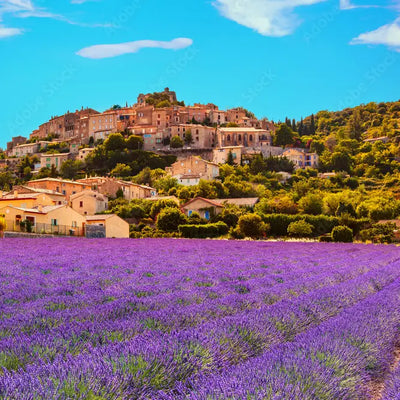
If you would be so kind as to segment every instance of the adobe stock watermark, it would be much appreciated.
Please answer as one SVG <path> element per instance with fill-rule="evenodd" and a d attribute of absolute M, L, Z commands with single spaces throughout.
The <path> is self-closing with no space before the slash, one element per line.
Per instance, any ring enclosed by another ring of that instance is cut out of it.
<path fill-rule="evenodd" d="M 183 53 L 176 53 L 181 55 L 175 59 L 171 64 L 166 67 L 164 74 L 157 79 L 154 84 L 155 90 L 159 90 L 161 88 L 170 86 L 172 79 L 179 75 L 183 73 L 186 69 L 195 59 L 200 53 L 200 51 L 196 46 L 192 46 L 187 48 Z"/>
<path fill-rule="evenodd" d="M 368 92 L 369 88 L 379 81 L 381 77 L 385 74 L 387 70 L 393 66 L 399 59 L 400 54 L 393 51 L 386 56 L 380 63 L 375 65 L 368 70 L 364 75 L 362 81 L 353 89 L 348 91 L 347 95 L 340 101 L 338 109 L 342 109 L 347 108 L 353 106 L 357 102 L 358 102 L 362 95 Z"/>
<path fill-rule="evenodd" d="M 256 98 L 260 96 L 266 87 L 270 86 L 277 76 L 275 74 L 272 70 L 267 70 L 262 73 L 262 74 L 253 86 L 248 89 L 244 94 L 243 92 L 243 98 L 247 105 L 253 103 Z"/>
<path fill-rule="evenodd" d="M 111 35 L 115 34 L 121 27 L 126 25 L 129 21 L 138 11 L 141 7 L 144 0 L 132 0 L 127 6 L 123 7 L 117 15 L 109 22 L 110 28 L 107 32 Z"/>
<path fill-rule="evenodd" d="M 303 36 L 306 43 L 311 44 L 312 41 L 324 31 L 334 22 L 336 18 L 340 13 L 340 7 L 335 7 L 328 12 L 322 15 L 313 23 L 311 27 Z"/>
<path fill-rule="evenodd" d="M 67 65 L 57 79 L 48 83 L 44 85 L 38 96 L 31 102 L 23 107 L 21 112 L 16 115 L 12 124 L 9 124 L 9 130 L 19 130 L 24 126 L 26 122 L 32 120 L 35 114 L 50 101 L 72 77 L 77 71 L 76 67 L 72 65 Z"/>

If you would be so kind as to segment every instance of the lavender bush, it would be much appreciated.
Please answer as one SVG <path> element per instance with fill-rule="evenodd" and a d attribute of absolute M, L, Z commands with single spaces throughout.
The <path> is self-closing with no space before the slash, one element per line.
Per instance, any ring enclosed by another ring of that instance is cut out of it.
<path fill-rule="evenodd" d="M 197 399 L 374 399 L 374 382 L 387 380 L 385 400 L 396 399 L 399 372 L 390 370 L 400 335 L 400 255 L 397 247 L 344 244 L 319 244 L 170 240 L 145 240 L 83 241 L 79 239 L 43 239 L 37 240 L 1 240 L 0 245 L 2 267 L 0 271 L 0 399 Z"/>

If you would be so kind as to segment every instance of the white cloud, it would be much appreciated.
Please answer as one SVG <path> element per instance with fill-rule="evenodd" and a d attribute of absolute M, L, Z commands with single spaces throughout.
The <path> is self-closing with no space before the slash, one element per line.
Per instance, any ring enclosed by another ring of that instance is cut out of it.
<path fill-rule="evenodd" d="M 91 24 L 76 22 L 62 15 L 52 13 L 43 8 L 36 6 L 32 0 L 0 0 L 0 23 L 3 19 L 3 15 L 9 14 L 16 18 L 48 18 L 53 19 L 67 23 L 71 25 L 75 25 L 92 28 L 108 28 L 113 26 L 110 24 Z M 3 35 L 0 34 L 0 39 L 9 36 L 22 33 L 23 31 L 17 28 L 8 28 L 0 25 Z M 82 3 L 89 0 L 73 0 L 73 2 Z"/>
<path fill-rule="evenodd" d="M 299 26 L 301 22 L 298 17 L 294 12 L 295 8 L 302 6 L 308 6 L 322 2 L 327 0 L 215 0 L 214 5 L 223 16 L 240 24 L 252 29 L 265 36 L 272 36 L 279 37 L 291 34 Z"/>
<path fill-rule="evenodd" d="M 392 23 L 383 26 L 373 31 L 361 34 L 350 42 L 355 45 L 362 44 L 385 45 L 398 51 L 400 51 L 400 17 Z"/>
<path fill-rule="evenodd" d="M 93 1 L 98 1 L 96 0 L 71 0 L 71 4 L 81 4 Z"/>
<path fill-rule="evenodd" d="M 22 34 L 22 30 L 18 28 L 11 28 L 5 27 L 0 25 L 0 39 L 1 39 L 5 38 Z"/>
<path fill-rule="evenodd" d="M 383 7 L 381 5 L 365 4 L 353 4 L 355 3 L 351 0 L 340 0 L 340 9 L 343 10 L 348 10 L 362 8 L 379 8 Z"/>
<path fill-rule="evenodd" d="M 185 38 L 178 38 L 171 41 L 159 41 L 147 40 L 128 42 L 119 44 L 103 45 L 97 45 L 81 49 L 77 54 L 82 57 L 93 59 L 100 59 L 114 57 L 126 54 L 135 53 L 144 48 L 157 48 L 175 50 L 179 50 L 190 46 L 194 43 L 191 39 Z"/>

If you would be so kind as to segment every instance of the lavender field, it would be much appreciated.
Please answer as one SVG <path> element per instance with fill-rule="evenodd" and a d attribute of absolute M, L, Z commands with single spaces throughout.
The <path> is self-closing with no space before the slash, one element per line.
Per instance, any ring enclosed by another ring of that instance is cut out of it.
<path fill-rule="evenodd" d="M 0 399 L 87 399 L 91 400 L 126 399 L 195 400 L 248 399 L 320 399 L 385 400 L 400 399 L 400 368 L 398 364 L 400 339 L 400 248 L 390 246 L 214 241 L 156 240 L 114 240 L 46 239 L 28 240 L 0 240 Z"/>

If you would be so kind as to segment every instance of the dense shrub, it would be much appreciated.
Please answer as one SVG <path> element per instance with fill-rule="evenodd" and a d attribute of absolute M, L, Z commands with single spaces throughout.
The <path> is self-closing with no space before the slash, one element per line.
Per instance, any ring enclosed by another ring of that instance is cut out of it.
<path fill-rule="evenodd" d="M 229 229 L 227 225 L 223 222 L 218 222 L 213 224 L 195 225 L 179 225 L 179 232 L 182 237 L 189 238 L 213 238 L 225 235 L 228 233 Z"/>
<path fill-rule="evenodd" d="M 323 201 L 322 197 L 318 194 L 314 193 L 310 193 L 300 199 L 298 205 L 299 205 L 299 209 L 305 214 L 317 215 L 322 214 L 323 210 Z"/>
<path fill-rule="evenodd" d="M 6 225 L 6 223 L 5 218 L 1 217 L 0 218 L 0 231 L 1 233 L 4 229 L 5 231 Z"/>
<path fill-rule="evenodd" d="M 179 207 L 177 203 L 175 201 L 167 199 L 168 200 L 163 200 L 163 199 L 156 201 L 152 206 L 150 212 L 150 216 L 155 219 L 162 209 L 169 208 L 177 208 Z"/>
<path fill-rule="evenodd" d="M 313 226 L 305 221 L 306 220 L 301 220 L 290 223 L 288 227 L 287 232 L 290 236 L 299 237 L 307 237 L 312 235 L 313 230 Z"/>
<path fill-rule="evenodd" d="M 165 232 L 177 232 L 179 225 L 184 225 L 187 221 L 186 216 L 177 208 L 168 207 L 162 210 L 158 215 L 156 224 L 158 229 Z"/>
<path fill-rule="evenodd" d="M 341 226 L 343 225 L 335 227 L 332 231 L 332 238 L 334 242 L 338 242 L 349 243 L 353 242 L 353 231 L 349 228 L 346 226 Z"/>
<path fill-rule="evenodd" d="M 262 237 L 268 230 L 269 226 L 262 222 L 262 218 L 257 214 L 247 214 L 240 217 L 238 222 L 238 226 L 241 232 L 245 237 L 258 238 Z"/>
<path fill-rule="evenodd" d="M 395 228 L 396 230 L 396 225 L 391 223 L 387 223 L 383 224 L 375 224 L 369 229 L 362 230 L 360 233 L 360 237 L 362 241 L 371 241 L 375 243 L 391 243 L 395 240 L 394 233 Z"/>
<path fill-rule="evenodd" d="M 320 236 L 319 238 L 319 242 L 333 242 L 332 236 L 330 235 L 323 235 L 325 236 Z"/>
<path fill-rule="evenodd" d="M 360 219 L 353 218 L 347 215 L 343 215 L 339 220 L 339 224 L 342 225 L 349 227 L 353 232 L 354 236 L 358 235 L 361 230 L 365 229 L 370 226 L 370 221 L 368 218 L 364 218 Z"/>

